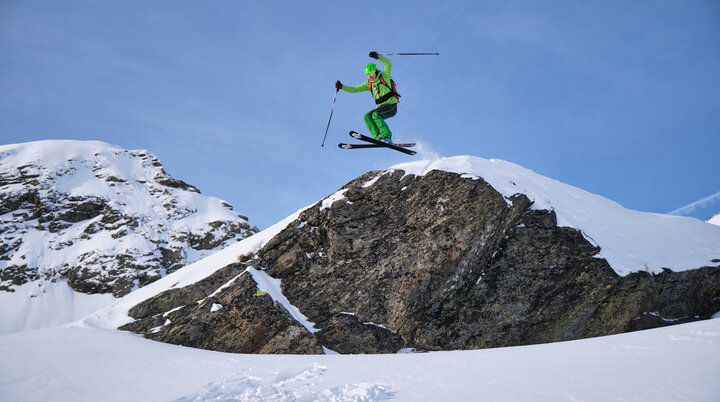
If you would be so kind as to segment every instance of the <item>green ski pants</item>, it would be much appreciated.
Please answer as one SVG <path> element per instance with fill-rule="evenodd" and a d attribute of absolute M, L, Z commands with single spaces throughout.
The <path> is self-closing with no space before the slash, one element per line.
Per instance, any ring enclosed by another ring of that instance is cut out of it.
<path fill-rule="evenodd" d="M 387 124 L 384 119 L 390 118 L 396 115 L 397 111 L 397 103 L 393 104 L 388 104 L 382 105 L 364 115 L 364 121 L 371 134 L 375 139 L 386 138 L 391 138 L 392 134 Z"/>

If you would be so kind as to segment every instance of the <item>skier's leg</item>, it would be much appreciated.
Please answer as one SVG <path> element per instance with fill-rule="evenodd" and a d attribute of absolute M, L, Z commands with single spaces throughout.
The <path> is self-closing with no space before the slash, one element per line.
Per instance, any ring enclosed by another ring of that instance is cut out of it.
<path fill-rule="evenodd" d="M 373 111 L 371 115 L 379 133 L 379 138 L 391 138 L 392 136 L 391 130 L 385 121 L 385 119 L 390 118 L 396 115 L 397 111 L 397 104 L 390 104 L 381 106 Z"/>
<path fill-rule="evenodd" d="M 373 138 L 378 139 L 378 129 L 372 116 L 375 111 L 376 110 L 372 110 L 364 115 L 363 119 L 370 133 L 373 137 Z"/>

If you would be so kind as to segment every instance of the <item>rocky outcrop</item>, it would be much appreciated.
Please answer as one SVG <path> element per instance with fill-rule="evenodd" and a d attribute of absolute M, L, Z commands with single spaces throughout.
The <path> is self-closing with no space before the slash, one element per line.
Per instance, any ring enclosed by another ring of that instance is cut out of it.
<path fill-rule="evenodd" d="M 74 290 L 85 293 L 111 293 L 118 297 L 154 281 L 169 273 L 257 232 L 244 217 L 232 211 L 232 207 L 220 200 L 200 195 L 196 188 L 168 175 L 157 158 L 145 151 L 128 151 L 98 142 L 66 141 L 43 141 L 0 147 L 0 291 L 9 291 L 30 281 L 43 280 L 52 281 L 65 280 Z"/>
<path fill-rule="evenodd" d="M 575 229 L 557 226 L 555 212 L 532 209 L 532 202 L 521 193 L 507 199 L 482 179 L 441 171 L 415 176 L 398 170 L 366 174 L 345 186 L 332 202 L 319 203 L 308 209 L 271 240 L 251 260 L 220 269 L 205 283 L 159 295 L 138 305 L 130 313 L 136 321 L 122 328 L 162 341 L 223 351 L 317 353 L 316 344 L 341 353 L 389 353 L 406 347 L 421 350 L 473 349 L 567 340 L 618 333 L 707 318 L 720 309 L 720 268 L 710 267 L 684 272 L 636 273 L 624 277 L 617 275 L 604 259 L 596 258 L 600 250 Z M 244 267 L 262 268 L 267 275 L 281 280 L 282 294 L 320 330 L 312 333 L 299 326 L 284 308 L 261 294 Z M 223 307 L 211 312 L 210 303 Z"/>
<path fill-rule="evenodd" d="M 298 353 L 313 354 L 322 353 L 322 349 L 313 335 L 293 320 L 283 308 L 275 303 L 267 293 L 258 291 L 251 275 L 242 275 L 245 266 L 238 264 L 228 267 L 197 284 L 160 294 L 131 310 L 131 315 L 148 318 L 125 326 L 123 329 L 144 333 L 146 337 L 165 342 L 206 349 L 240 353 Z M 211 292 L 224 283 L 229 283 L 234 292 Z"/>

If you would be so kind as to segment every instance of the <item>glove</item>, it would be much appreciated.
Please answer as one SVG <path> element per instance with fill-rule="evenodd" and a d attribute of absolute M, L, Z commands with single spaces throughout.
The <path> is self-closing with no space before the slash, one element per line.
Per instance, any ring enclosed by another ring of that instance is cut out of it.
<path fill-rule="evenodd" d="M 335 86 L 336 90 L 338 90 L 342 89 L 343 85 L 339 80 L 337 82 L 336 80 Z"/>
<path fill-rule="evenodd" d="M 369 53 L 369 57 L 376 59 L 378 59 L 378 53 L 376 51 L 372 51 Z"/>

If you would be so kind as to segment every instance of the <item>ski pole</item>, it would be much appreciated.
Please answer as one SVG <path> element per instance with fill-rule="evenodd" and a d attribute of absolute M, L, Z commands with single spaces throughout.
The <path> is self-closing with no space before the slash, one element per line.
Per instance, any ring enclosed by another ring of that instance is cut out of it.
<path fill-rule="evenodd" d="M 393 56 L 394 55 L 439 55 L 439 53 L 438 52 L 432 53 L 425 53 L 419 52 L 421 53 L 380 53 L 380 55 L 385 55 L 385 56 L 389 55 Z"/>
<path fill-rule="evenodd" d="M 337 88 L 333 100 L 330 115 L 326 129 L 322 144 L 321 143 L 321 147 L 324 147 L 324 142 L 325 142 L 329 127 L 330 123 L 332 117 L 337 94 L 339 91 Z"/>

